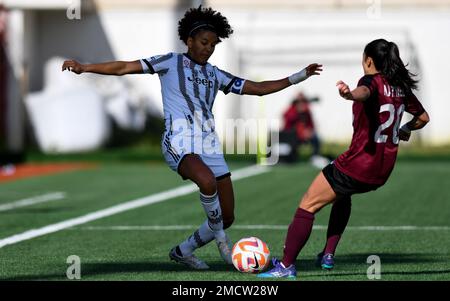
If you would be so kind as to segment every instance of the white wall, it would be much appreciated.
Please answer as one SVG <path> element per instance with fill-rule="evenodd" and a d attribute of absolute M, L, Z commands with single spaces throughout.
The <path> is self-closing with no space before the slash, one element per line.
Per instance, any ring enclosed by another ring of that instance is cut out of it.
<path fill-rule="evenodd" d="M 294 95 L 301 90 L 310 95 L 321 97 L 321 101 L 313 106 L 319 132 L 326 141 L 347 142 L 351 136 L 351 104 L 339 98 L 334 85 L 340 78 L 354 87 L 362 75 L 361 58 L 364 46 L 373 39 L 382 37 L 397 42 L 405 62 L 412 62 L 414 50 L 421 66 L 412 65 L 412 71 L 420 72 L 421 84 L 418 94 L 433 120 L 423 132 L 423 141 L 432 144 L 450 143 L 450 120 L 444 115 L 450 108 L 450 91 L 447 87 L 447 71 L 450 67 L 450 63 L 445 54 L 450 52 L 450 15 L 447 11 L 425 10 L 382 10 L 378 18 L 369 18 L 365 9 L 338 11 L 254 10 L 222 9 L 236 32 L 233 36 L 218 46 L 210 62 L 237 75 L 256 80 L 282 78 L 313 62 L 324 63 L 324 71 L 322 75 L 278 93 L 264 97 L 267 118 L 278 119 Z M 173 13 L 167 10 L 121 10 L 110 9 L 99 12 L 103 27 L 117 59 L 131 59 L 169 52 L 175 48 L 176 21 L 172 19 Z M 219 94 L 214 110 L 219 128 L 226 118 L 259 118 L 259 98 L 250 96 L 239 97 Z M 156 101 L 154 105 L 161 109 L 158 77 L 136 76 L 132 79 L 138 88 L 148 92 Z M 245 63 L 239 66 L 239 58 Z"/>

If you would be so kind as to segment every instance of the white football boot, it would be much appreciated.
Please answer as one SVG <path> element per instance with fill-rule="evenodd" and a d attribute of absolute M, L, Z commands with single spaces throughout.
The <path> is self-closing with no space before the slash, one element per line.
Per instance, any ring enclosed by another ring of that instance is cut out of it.
<path fill-rule="evenodd" d="M 217 238 L 216 236 L 216 243 L 220 254 L 223 260 L 228 264 L 232 264 L 232 249 L 230 240 L 227 234 L 226 233 L 224 238 Z"/>
<path fill-rule="evenodd" d="M 169 254 L 170 259 L 182 264 L 183 264 L 193 269 L 200 270 L 204 270 L 209 269 L 209 267 L 206 263 L 195 256 L 194 254 L 183 256 L 178 246 L 173 248 L 172 248 Z"/>

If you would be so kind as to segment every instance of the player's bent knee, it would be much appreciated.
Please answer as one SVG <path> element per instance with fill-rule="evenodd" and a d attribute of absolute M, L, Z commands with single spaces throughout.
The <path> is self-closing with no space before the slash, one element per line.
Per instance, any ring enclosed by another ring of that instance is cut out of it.
<path fill-rule="evenodd" d="M 217 184 L 216 180 L 214 176 L 204 176 L 199 179 L 197 184 L 203 194 L 210 195 L 211 195 L 217 192 Z"/>

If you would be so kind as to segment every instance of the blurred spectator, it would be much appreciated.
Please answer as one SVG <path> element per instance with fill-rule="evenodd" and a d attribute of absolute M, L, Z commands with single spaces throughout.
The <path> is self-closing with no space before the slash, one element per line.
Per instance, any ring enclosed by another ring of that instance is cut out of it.
<path fill-rule="evenodd" d="M 317 101 L 317 98 L 312 99 L 308 99 L 304 94 L 300 92 L 292 102 L 290 106 L 283 115 L 284 122 L 284 126 L 283 131 L 295 134 L 297 142 L 299 145 L 310 143 L 312 147 L 313 151 L 312 155 L 317 157 L 320 153 L 320 149 L 321 143 L 316 131 L 309 103 L 312 101 Z"/>

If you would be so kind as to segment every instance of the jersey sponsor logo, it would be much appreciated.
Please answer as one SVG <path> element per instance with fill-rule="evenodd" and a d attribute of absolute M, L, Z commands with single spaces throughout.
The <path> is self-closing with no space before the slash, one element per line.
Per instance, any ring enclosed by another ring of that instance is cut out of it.
<path fill-rule="evenodd" d="M 231 88 L 231 92 L 235 93 L 236 94 L 240 94 L 242 89 L 243 81 L 242 79 L 238 78 L 237 77 L 233 84 Z"/>
<path fill-rule="evenodd" d="M 213 81 L 203 78 L 198 77 L 192 78 L 189 76 L 188 75 L 188 80 L 198 85 L 203 85 L 207 87 L 212 87 L 213 85 Z"/>

